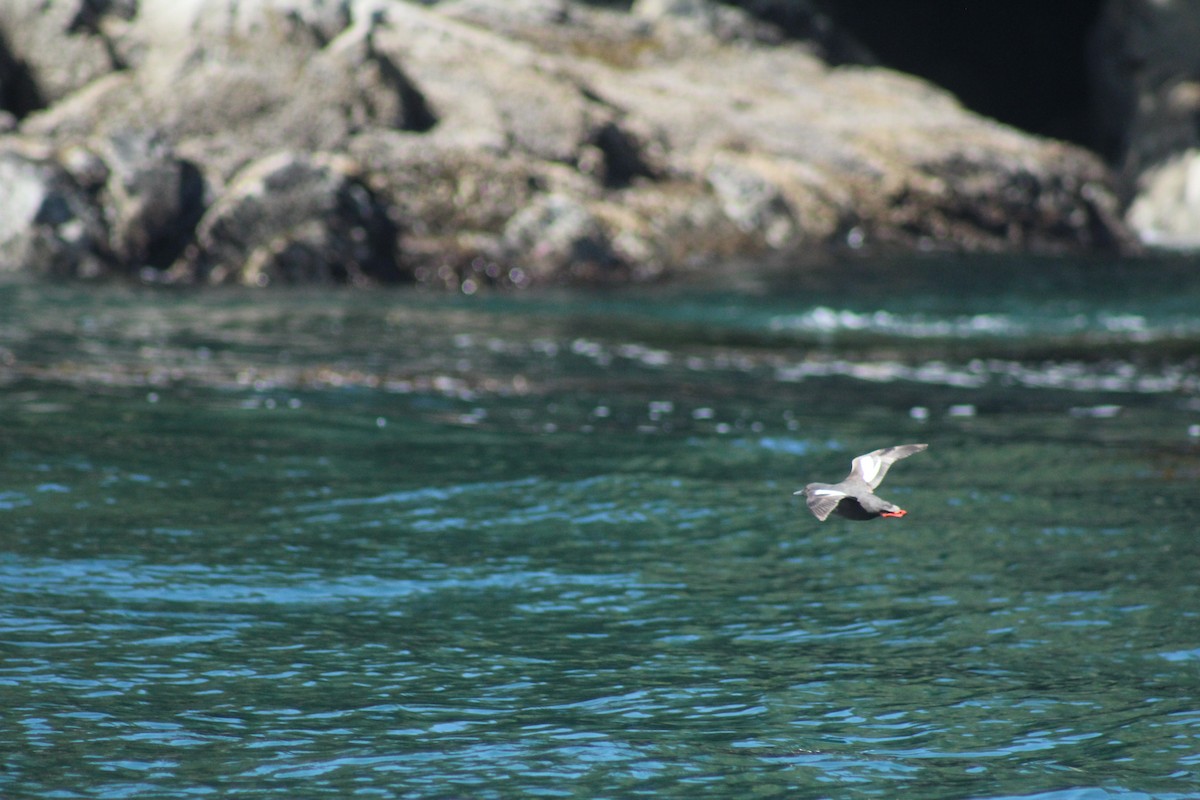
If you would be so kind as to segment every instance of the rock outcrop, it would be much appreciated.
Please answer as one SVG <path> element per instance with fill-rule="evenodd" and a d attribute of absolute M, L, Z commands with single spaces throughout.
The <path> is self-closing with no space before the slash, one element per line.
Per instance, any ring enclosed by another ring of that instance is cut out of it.
<path fill-rule="evenodd" d="M 1131 245 L 1108 168 L 1092 154 L 1071 145 L 1030 136 L 966 111 L 948 94 L 923 81 L 873 66 L 830 64 L 856 51 L 804 3 L 789 5 L 788 29 L 820 31 L 810 39 L 792 40 L 780 26 L 710 0 L 638 0 L 627 13 L 565 0 L 449 0 L 430 6 L 392 0 L 46 0 L 39 15 L 23 0 L 0 0 L 0 91 L 11 119 L 0 141 L 0 180 L 19 189 L 0 196 L 0 267 L 70 275 L 125 274 L 187 283 L 422 280 L 454 287 L 647 280 L 672 272 L 715 268 L 727 256 L 772 252 L 805 256 L 832 248 L 1052 252 L 1116 251 Z"/>
<path fill-rule="evenodd" d="M 1093 36 L 1091 52 L 1097 128 L 1103 146 L 1118 165 L 1130 224 L 1144 242 L 1161 247 L 1200 250 L 1200 46 L 1200 5 L 1184 0 L 1108 0 Z"/>

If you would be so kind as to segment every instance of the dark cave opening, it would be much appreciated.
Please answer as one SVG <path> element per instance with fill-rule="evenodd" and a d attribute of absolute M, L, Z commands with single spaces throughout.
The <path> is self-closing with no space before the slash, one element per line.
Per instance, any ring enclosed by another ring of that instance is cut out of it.
<path fill-rule="evenodd" d="M 1099 150 L 1105 149 L 1094 128 L 1088 74 L 1088 39 L 1101 11 L 1103 0 L 1079 0 L 983 2 L 972 0 L 826 0 L 820 5 L 835 22 L 873 52 L 882 65 L 925 78 L 955 94 L 967 108 L 1028 132 L 1061 139 Z"/>

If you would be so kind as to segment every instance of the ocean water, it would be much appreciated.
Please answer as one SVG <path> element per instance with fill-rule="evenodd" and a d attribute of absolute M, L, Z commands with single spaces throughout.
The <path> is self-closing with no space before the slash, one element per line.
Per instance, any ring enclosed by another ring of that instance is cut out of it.
<path fill-rule="evenodd" d="M 881 797 L 1109 800 L 1200 797 L 1200 272 L 1190 263 L 965 260 L 832 265 L 801 278 L 753 269 L 736 282 L 589 293 L 448 296 L 419 291 L 195 292 L 11 282 L 0 285 L 0 798 L 302 797 Z M 817 522 L 791 493 L 810 480 L 838 481 L 860 452 L 914 440 L 931 447 L 893 467 L 879 493 L 909 510 L 904 519 Z"/>

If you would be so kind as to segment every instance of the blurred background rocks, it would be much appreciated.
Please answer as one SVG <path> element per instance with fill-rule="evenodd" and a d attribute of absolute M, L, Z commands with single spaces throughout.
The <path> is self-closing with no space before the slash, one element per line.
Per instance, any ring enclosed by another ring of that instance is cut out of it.
<path fill-rule="evenodd" d="M 1200 7 L 1172 0 L 1074 0 L 1054 5 L 787 1 L 642 0 L 604 3 L 569 0 L 43 0 L 0 0 L 0 271 L 190 283 L 428 282 L 451 288 L 628 282 L 735 267 L 740 259 L 766 256 L 803 265 L 839 252 L 1137 253 L 1144 247 L 1190 249 L 1200 244 L 1200 163 L 1197 142 Z"/>

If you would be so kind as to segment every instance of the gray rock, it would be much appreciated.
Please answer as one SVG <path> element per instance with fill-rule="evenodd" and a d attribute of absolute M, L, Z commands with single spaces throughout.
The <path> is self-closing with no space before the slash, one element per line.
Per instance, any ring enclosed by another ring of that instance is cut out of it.
<path fill-rule="evenodd" d="M 1144 243 L 1157 248 L 1180 250 L 1200 250 L 1200 149 L 1189 149 L 1142 171 L 1137 180 L 1137 191 L 1128 211 L 1129 222 Z"/>
<path fill-rule="evenodd" d="M 877 60 L 873 53 L 852 35 L 835 23 L 822 4 L 813 0 L 733 0 L 732 4 L 751 14 L 756 18 L 771 23 L 788 38 L 797 41 L 830 65 L 858 64 L 875 65 Z"/>
<path fill-rule="evenodd" d="M 798 249 L 850 240 L 853 246 L 962 250 L 1030 249 L 1056 251 L 1122 246 L 1129 241 L 1115 207 L 1112 179 L 1102 162 L 1080 149 L 1026 135 L 965 111 L 950 95 L 922 81 L 884 70 L 858 67 L 831 69 L 802 48 L 737 49 L 696 39 L 696 47 L 636 71 L 592 71 L 591 83 L 602 96 L 617 98 L 628 115 L 664 133 L 675 174 L 705 176 L 730 218 L 748 234 L 745 249 Z M 1036 213 L 1026 209 L 1034 197 Z"/>
<path fill-rule="evenodd" d="M 1200 6 L 1182 0 L 1107 0 L 1090 41 L 1090 72 L 1093 90 L 1097 137 L 1103 150 L 1135 175 L 1143 168 L 1171 158 L 1186 149 L 1200 144 L 1200 122 L 1196 116 L 1200 106 L 1200 49 L 1195 45 L 1200 38 Z"/>
<path fill-rule="evenodd" d="M 379 51 L 402 63 L 438 117 L 438 125 L 430 131 L 431 138 L 463 148 L 478 149 L 502 155 L 521 153 L 549 163 L 577 164 L 581 149 L 595 130 L 613 119 L 613 109 L 592 97 L 559 60 L 541 54 L 522 43 L 429 10 L 406 4 L 391 5 L 379 23 L 374 41 Z"/>
<path fill-rule="evenodd" d="M 111 272 L 113 261 L 107 247 L 99 209 L 92 199 L 57 162 L 53 153 L 43 148 L 10 142 L 0 152 L 0 185 L 5 188 L 0 194 L 0 272 L 24 271 L 55 277 L 98 277 Z"/>
<path fill-rule="evenodd" d="M 203 215 L 194 242 L 171 271 L 171 280 L 215 284 L 238 283 L 257 287 L 280 283 L 366 283 L 396 281 L 402 278 L 397 256 L 397 231 L 386 208 L 360 179 L 358 165 L 347 157 L 321 153 L 310 155 L 281 150 L 251 163 L 234 177 L 219 200 Z"/>
<path fill-rule="evenodd" d="M 11 60 L 22 65 L 23 96 L 19 102 L 21 112 L 54 103 L 123 66 L 108 32 L 133 16 L 135 5 L 131 0 L 43 0 L 37 3 L 26 0 L 0 0 L 0 47 L 8 50 Z"/>
<path fill-rule="evenodd" d="M 767 244 L 773 247 L 781 247 L 797 235 L 797 223 L 792 209 L 778 180 L 779 174 L 771 163 L 756 163 L 754 159 L 739 158 L 735 153 L 722 153 L 715 155 L 705 175 L 716 195 L 726 216 L 748 235 L 759 231 Z"/>
<path fill-rule="evenodd" d="M 1093 34 L 1090 57 L 1098 136 L 1102 148 L 1120 165 L 1122 187 L 1129 204 L 1128 220 L 1141 239 L 1150 245 L 1196 249 L 1200 244 L 1200 174 L 1195 165 L 1200 146 L 1200 26 L 1200 5 L 1182 0 L 1108 0 Z"/>
<path fill-rule="evenodd" d="M 783 33 L 777 27 L 761 21 L 742 9 L 717 3 L 712 0 L 636 0 L 630 10 L 634 16 L 652 23 L 660 28 L 659 33 L 668 36 L 711 36 L 722 42 L 745 41 L 776 44 L 783 40 Z"/>
<path fill-rule="evenodd" d="M 174 156 L 170 146 L 152 133 L 132 133 L 112 139 L 71 146 L 61 151 L 12 141 L 0 153 L 0 184 L 8 189 L 1 198 L 7 205 L 0 223 L 4 269 L 23 268 L 48 274 L 87 277 L 123 273 L 141 276 L 170 265 L 181 252 L 203 210 L 203 185 L 196 167 Z"/>
<path fill-rule="evenodd" d="M 105 212 L 109 250 L 119 262 L 140 273 L 144 270 L 161 270 L 170 266 L 182 252 L 205 208 L 205 186 L 199 169 L 193 164 L 176 156 L 170 144 L 156 132 L 138 131 L 116 136 L 99 144 L 105 174 L 101 203 Z"/>
<path fill-rule="evenodd" d="M 535 282 L 545 283 L 561 276 L 589 282 L 602 282 L 622 277 L 628 273 L 628 267 L 618 256 L 602 223 L 586 206 L 569 196 L 553 193 L 540 197 L 512 217 L 505 226 L 503 240 L 511 258 L 523 265 Z M 562 275 L 564 265 L 568 265 L 569 275 Z"/>
<path fill-rule="evenodd" d="M 62 141 L 96 134 L 111 136 L 144 127 L 147 119 L 187 157 L 205 166 L 218 184 L 261 154 L 280 148 L 333 151 L 344 148 L 353 133 L 373 127 L 426 130 L 435 122 L 422 96 L 398 65 L 373 45 L 377 14 L 352 17 L 348 2 L 330 3 L 281 0 L 258 3 L 196 2 L 185 8 L 170 0 L 143 0 L 138 17 L 131 23 L 129 35 L 144 48 L 138 69 L 111 80 L 99 81 L 69 101 L 28 119 L 22 130 Z"/>
<path fill-rule="evenodd" d="M 820 56 L 840 41 L 809 3 L 784 7 L 781 0 L 759 0 L 770 22 L 710 0 L 639 0 L 630 13 L 568 0 L 452 0 L 435 4 L 366 0 L 115 0 L 75 4 L 118 70 L 97 71 L 35 114 L 15 113 L 16 138 L 44 140 L 52 154 L 42 166 L 68 178 L 81 209 L 93 208 L 85 253 L 123 271 L 169 267 L 170 278 L 203 282 L 374 281 L 413 278 L 451 286 L 649 279 L 728 258 L 771 252 L 799 254 L 846 246 L 908 249 L 1082 251 L 1128 247 L 1110 173 L 1100 161 L 1076 147 L 1028 136 L 966 111 L 948 94 L 922 81 L 871 66 L 832 66 Z M 783 28 L 819 31 L 819 43 L 791 41 Z"/>
<path fill-rule="evenodd" d="M 527 32 L 567 25 L 575 19 L 573 14 L 574 4 L 568 0 L 472 0 L 443 0 L 438 6 L 438 12 L 453 18 L 469 21 L 493 31 Z"/>

